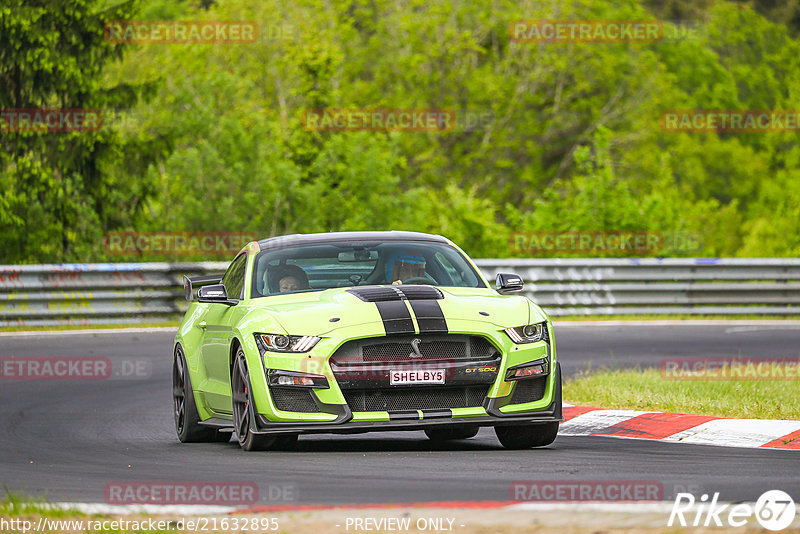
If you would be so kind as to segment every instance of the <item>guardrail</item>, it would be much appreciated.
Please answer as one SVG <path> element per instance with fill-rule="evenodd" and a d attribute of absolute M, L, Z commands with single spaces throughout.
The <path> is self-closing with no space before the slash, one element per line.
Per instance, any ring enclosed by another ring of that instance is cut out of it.
<path fill-rule="evenodd" d="M 800 259 L 767 259 L 484 259 L 475 261 L 488 280 L 494 280 L 497 272 L 516 272 L 525 280 L 524 293 L 553 315 L 676 314 L 747 314 L 800 315 Z M 176 264 L 163 263 L 81 264 L 0 266 L 0 326 L 31 326 L 65 324 L 96 324 L 172 321 L 185 311 L 187 304 L 183 297 L 182 276 L 224 272 L 226 261 Z"/>

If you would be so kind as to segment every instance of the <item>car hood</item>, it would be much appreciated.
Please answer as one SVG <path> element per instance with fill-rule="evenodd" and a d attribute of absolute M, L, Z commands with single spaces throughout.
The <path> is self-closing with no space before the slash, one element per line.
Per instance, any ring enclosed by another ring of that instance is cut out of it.
<path fill-rule="evenodd" d="M 253 299 L 250 305 L 255 313 L 267 313 L 289 333 L 295 335 L 312 335 L 321 336 L 338 329 L 369 323 L 381 323 L 382 319 L 378 310 L 378 303 L 363 301 L 345 288 L 336 288 L 323 291 L 282 295 Z M 438 288 L 445 297 L 436 301 L 439 305 L 446 320 L 490 323 L 502 328 L 517 326 L 545 320 L 545 316 L 531 307 L 529 299 L 519 295 L 502 295 L 488 288 Z"/>

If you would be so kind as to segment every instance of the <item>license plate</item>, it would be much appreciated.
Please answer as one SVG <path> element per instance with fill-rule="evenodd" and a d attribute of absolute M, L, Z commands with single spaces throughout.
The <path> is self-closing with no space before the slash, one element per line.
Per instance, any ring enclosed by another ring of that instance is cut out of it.
<path fill-rule="evenodd" d="M 390 385 L 419 384 L 445 384 L 445 370 L 441 369 L 432 369 L 430 370 L 393 370 L 390 374 Z"/>

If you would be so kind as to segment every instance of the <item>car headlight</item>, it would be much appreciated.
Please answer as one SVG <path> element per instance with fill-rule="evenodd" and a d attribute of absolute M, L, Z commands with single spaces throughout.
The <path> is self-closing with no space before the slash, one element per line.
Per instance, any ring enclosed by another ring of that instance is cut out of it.
<path fill-rule="evenodd" d="M 547 325 L 545 321 L 541 323 L 533 324 L 512 328 L 505 329 L 505 332 L 515 344 L 522 344 L 538 342 L 543 340 L 545 341 L 549 341 Z"/>
<path fill-rule="evenodd" d="M 301 353 L 308 352 L 320 341 L 320 337 L 310 336 L 296 336 L 281 334 L 255 334 L 257 343 L 262 353 L 265 351 L 291 353 Z"/>

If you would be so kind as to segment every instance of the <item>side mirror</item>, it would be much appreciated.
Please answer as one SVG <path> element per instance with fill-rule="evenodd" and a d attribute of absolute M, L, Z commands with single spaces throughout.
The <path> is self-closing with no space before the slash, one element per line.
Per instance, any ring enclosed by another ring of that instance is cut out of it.
<path fill-rule="evenodd" d="M 498 273 L 496 279 L 496 291 L 501 294 L 504 294 L 512 292 L 523 290 L 523 283 L 522 278 L 518 275 L 510 273 Z"/>
<path fill-rule="evenodd" d="M 206 303 L 219 303 L 231 305 L 235 305 L 237 301 L 232 301 L 228 299 L 227 291 L 224 285 L 220 283 L 212 285 L 204 286 L 199 288 L 196 301 Z"/>

